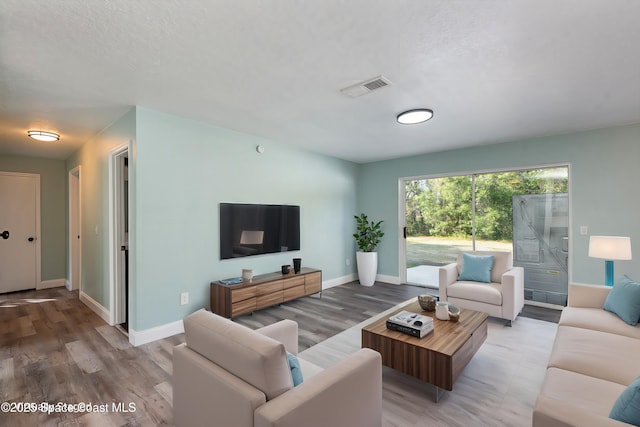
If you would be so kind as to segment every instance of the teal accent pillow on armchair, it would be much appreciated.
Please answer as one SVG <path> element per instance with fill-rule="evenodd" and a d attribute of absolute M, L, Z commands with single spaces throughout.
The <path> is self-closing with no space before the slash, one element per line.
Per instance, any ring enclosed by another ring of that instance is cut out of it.
<path fill-rule="evenodd" d="M 300 367 L 299 361 L 296 356 L 291 353 L 287 352 L 287 357 L 292 377 L 294 387 L 302 383 L 303 379 L 302 371 Z"/>
<path fill-rule="evenodd" d="M 609 418 L 624 422 L 636 426 L 640 425 L 640 377 L 638 377 L 626 388 L 616 401 L 610 413 Z"/>
<path fill-rule="evenodd" d="M 603 308 L 607 311 L 613 312 L 630 325 L 634 326 L 640 321 L 640 283 L 633 281 L 624 274 L 614 285 L 610 291 L 605 301 Z"/>
<path fill-rule="evenodd" d="M 465 253 L 463 253 L 462 265 L 460 274 L 458 278 L 459 281 L 473 281 L 489 283 L 491 282 L 491 271 L 493 267 L 494 259 L 494 255 L 476 255 Z"/>

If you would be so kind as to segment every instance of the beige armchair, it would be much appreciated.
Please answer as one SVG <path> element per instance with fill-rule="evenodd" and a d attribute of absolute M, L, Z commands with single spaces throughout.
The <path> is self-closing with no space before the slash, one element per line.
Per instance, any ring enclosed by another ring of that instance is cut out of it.
<path fill-rule="evenodd" d="M 463 255 L 459 253 L 457 262 L 439 268 L 439 296 L 441 301 L 447 301 L 459 307 L 484 312 L 489 315 L 507 320 L 507 325 L 511 327 L 511 323 L 522 310 L 524 305 L 524 271 L 522 267 L 513 267 L 513 257 L 511 252 L 489 251 L 476 251 L 468 253 L 476 255 L 494 255 L 494 260 L 490 275 L 490 283 L 471 281 L 459 281 L 458 278 L 462 269 L 462 263 Z"/>
<path fill-rule="evenodd" d="M 173 408 L 175 425 L 179 427 L 196 426 L 245 427 L 326 427 L 381 426 L 382 389 L 381 358 L 380 353 L 367 349 L 362 349 L 325 370 L 299 358 L 304 381 L 294 387 L 286 353 L 298 354 L 298 328 L 296 322 L 285 320 L 255 331 L 204 310 L 200 310 L 184 319 L 186 343 L 176 346 L 173 352 Z"/>

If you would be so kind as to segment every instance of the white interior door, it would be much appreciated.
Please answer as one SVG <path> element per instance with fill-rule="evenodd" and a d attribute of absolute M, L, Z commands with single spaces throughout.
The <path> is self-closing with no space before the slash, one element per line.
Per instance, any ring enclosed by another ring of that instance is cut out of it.
<path fill-rule="evenodd" d="M 81 288 L 81 204 L 80 165 L 69 172 L 68 176 L 69 186 L 69 286 L 69 290 L 76 290 Z"/>
<path fill-rule="evenodd" d="M 36 288 L 37 282 L 37 247 L 36 243 L 38 227 L 37 220 L 39 178 L 37 175 L 23 174 L 0 173 L 0 293 Z"/>

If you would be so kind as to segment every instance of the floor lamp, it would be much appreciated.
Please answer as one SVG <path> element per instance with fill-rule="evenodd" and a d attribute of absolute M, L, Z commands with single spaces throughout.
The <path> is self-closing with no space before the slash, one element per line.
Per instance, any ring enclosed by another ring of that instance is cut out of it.
<path fill-rule="evenodd" d="M 590 236 L 589 247 L 589 257 L 605 259 L 605 285 L 609 286 L 613 286 L 614 278 L 614 260 L 632 260 L 630 237 L 610 236 Z"/>

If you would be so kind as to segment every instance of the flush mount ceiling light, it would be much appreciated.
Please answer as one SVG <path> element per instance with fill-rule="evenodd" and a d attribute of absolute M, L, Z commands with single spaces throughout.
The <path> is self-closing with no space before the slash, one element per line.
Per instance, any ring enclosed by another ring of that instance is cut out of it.
<path fill-rule="evenodd" d="M 414 124 L 421 123 L 427 121 L 433 117 L 433 111 L 428 109 L 412 109 L 398 114 L 397 119 L 398 123 L 405 124 Z"/>
<path fill-rule="evenodd" d="M 39 141 L 50 142 L 58 141 L 60 139 L 60 135 L 57 134 L 52 132 L 36 130 L 30 130 L 27 132 L 28 136 Z"/>

